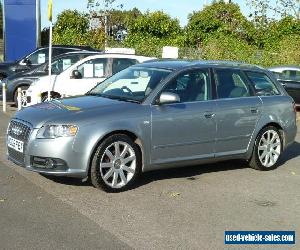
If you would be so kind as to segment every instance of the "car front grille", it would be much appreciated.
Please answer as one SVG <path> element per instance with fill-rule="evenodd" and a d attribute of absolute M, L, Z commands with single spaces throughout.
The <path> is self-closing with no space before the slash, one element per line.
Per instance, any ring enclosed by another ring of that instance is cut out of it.
<path fill-rule="evenodd" d="M 31 131 L 31 127 L 25 123 L 14 120 L 12 120 L 9 125 L 9 127 L 7 133 L 10 136 L 24 143 L 23 148 L 23 153 L 19 152 L 12 148 L 8 147 L 7 146 L 8 152 L 8 154 L 9 158 L 17 164 L 23 166 L 25 166 L 25 160 L 24 155 Z"/>

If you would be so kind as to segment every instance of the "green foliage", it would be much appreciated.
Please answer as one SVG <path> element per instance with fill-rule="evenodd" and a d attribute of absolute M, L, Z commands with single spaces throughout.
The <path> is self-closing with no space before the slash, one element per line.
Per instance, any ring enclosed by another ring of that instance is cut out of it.
<path fill-rule="evenodd" d="M 87 37 L 89 26 L 89 20 L 86 15 L 82 14 L 77 11 L 73 10 L 67 10 L 58 15 L 57 21 L 54 27 L 53 36 L 53 42 L 56 44 L 60 44 L 65 45 L 69 44 L 78 45 L 85 45 L 87 42 Z"/>
<path fill-rule="evenodd" d="M 57 21 L 54 27 L 53 36 L 53 44 L 70 45 L 85 45 L 93 47 L 99 49 L 103 49 L 105 41 L 105 35 L 103 29 L 89 30 L 89 20 L 87 15 L 79 13 L 78 11 L 68 10 L 64 11 L 58 16 Z"/>
<path fill-rule="evenodd" d="M 202 10 L 190 14 L 188 24 L 185 28 L 181 28 L 178 20 L 161 11 L 141 13 L 137 8 L 127 11 L 114 7 L 118 0 L 88 0 L 90 13 L 97 11 L 104 12 L 109 16 L 108 21 L 111 35 L 108 39 L 108 47 L 128 47 L 135 48 L 137 53 L 147 56 L 161 57 L 163 46 L 179 46 L 179 57 L 193 59 L 228 60 L 240 61 L 267 66 L 279 64 L 300 64 L 300 20 L 297 16 L 295 4 L 300 0 L 278 0 L 278 10 L 282 11 L 285 7 L 284 1 L 294 4 L 292 10 L 287 8 L 281 14 L 282 18 L 278 20 L 268 18 L 267 13 L 271 10 L 275 11 L 276 6 L 270 7 L 270 0 L 247 0 L 252 3 L 256 11 L 249 20 L 242 14 L 238 5 L 221 1 L 215 1 Z M 89 30 L 89 16 L 75 11 L 67 10 L 60 14 L 55 25 L 53 39 L 54 43 L 61 44 L 88 45 L 100 49 L 104 49 L 105 37 L 103 26 L 95 30 Z M 114 41 L 114 34 L 120 29 L 127 29 L 128 35 L 124 42 Z"/>
<path fill-rule="evenodd" d="M 293 35 L 300 35 L 300 20 L 298 20 L 290 16 L 289 16 L 277 21 L 270 22 L 270 23 L 266 29 L 264 29 L 263 35 L 261 39 L 263 43 L 263 47 L 267 49 L 275 48 L 279 48 L 280 46 L 280 42 L 286 37 Z"/>
<path fill-rule="evenodd" d="M 103 29 L 99 28 L 100 29 L 92 30 L 91 30 L 87 33 L 86 38 L 87 39 L 85 45 L 87 45 L 97 49 L 104 49 L 105 41 L 105 31 L 104 33 Z"/>
<path fill-rule="evenodd" d="M 133 24 L 138 17 L 142 15 L 142 13 L 136 8 L 131 9 L 133 10 L 122 10 L 114 9 L 108 12 L 109 17 L 108 21 L 110 26 L 113 27 L 114 27 L 117 29 L 126 29 Z"/>
<path fill-rule="evenodd" d="M 178 19 L 173 19 L 168 15 L 161 11 L 157 11 L 151 13 L 149 12 L 136 18 L 135 22 L 129 25 L 129 32 L 128 36 L 125 41 L 125 46 L 131 47 L 135 48 L 137 52 L 145 55 L 152 56 L 161 56 L 161 50 L 163 46 L 179 46 L 179 47 L 184 45 L 185 38 Z"/>
<path fill-rule="evenodd" d="M 210 37 L 223 34 L 236 37 L 244 40 L 251 43 L 253 42 L 253 37 L 255 32 L 254 25 L 247 20 L 242 14 L 238 5 L 231 3 L 225 3 L 222 1 L 218 1 L 220 2 L 215 2 L 211 5 L 205 7 L 202 11 L 194 12 L 189 16 L 189 22 L 187 26 L 187 36 L 188 44 L 192 46 L 200 46 L 204 41 Z"/>
<path fill-rule="evenodd" d="M 255 19 L 262 21 L 262 20 L 266 21 L 270 18 L 267 17 L 267 13 L 269 13 L 271 17 L 276 16 L 280 16 L 284 18 L 288 16 L 292 16 L 297 19 L 299 20 L 300 18 L 300 1 L 298 0 L 278 0 L 274 1 L 266 0 L 247 0 L 251 7 L 253 7 L 255 11 L 251 15 L 252 17 L 253 15 Z"/>
<path fill-rule="evenodd" d="M 58 16 L 57 21 L 55 25 L 55 31 L 57 34 L 61 34 L 67 30 L 69 30 L 79 33 L 77 34 L 82 34 L 86 32 L 89 27 L 89 20 L 86 15 L 82 14 L 75 10 L 65 10 Z"/>
<path fill-rule="evenodd" d="M 231 36 L 223 34 L 217 34 L 219 35 L 212 36 L 206 39 L 202 47 L 202 53 L 203 59 L 218 60 L 228 60 L 248 62 L 255 62 L 254 54 L 255 56 L 256 47 L 247 43 L 243 40 L 235 37 L 236 36 Z"/>

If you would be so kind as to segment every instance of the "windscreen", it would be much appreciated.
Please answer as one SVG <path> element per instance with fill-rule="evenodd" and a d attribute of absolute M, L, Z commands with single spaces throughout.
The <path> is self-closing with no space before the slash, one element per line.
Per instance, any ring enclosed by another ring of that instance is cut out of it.
<path fill-rule="evenodd" d="M 169 70 L 153 68 L 139 67 L 133 66 L 135 67 L 130 67 L 116 74 L 110 78 L 99 84 L 92 90 L 87 94 L 92 95 L 97 95 L 109 98 L 115 99 L 119 99 L 131 101 L 141 102 L 156 88 L 159 83 L 172 72 Z"/>

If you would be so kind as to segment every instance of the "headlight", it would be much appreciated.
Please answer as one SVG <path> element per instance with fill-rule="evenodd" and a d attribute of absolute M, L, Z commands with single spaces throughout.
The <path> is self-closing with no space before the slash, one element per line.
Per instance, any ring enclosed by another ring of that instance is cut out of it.
<path fill-rule="evenodd" d="M 74 125 L 46 125 L 39 129 L 37 136 L 38 139 L 52 139 L 60 137 L 74 137 L 76 134 L 78 130 L 78 127 Z"/>

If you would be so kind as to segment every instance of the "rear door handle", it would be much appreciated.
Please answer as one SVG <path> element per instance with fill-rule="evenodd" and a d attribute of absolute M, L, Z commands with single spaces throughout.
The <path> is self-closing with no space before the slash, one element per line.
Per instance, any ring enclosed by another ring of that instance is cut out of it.
<path fill-rule="evenodd" d="M 216 115 L 213 113 L 207 112 L 204 114 L 205 118 L 209 119 L 214 117 Z"/>
<path fill-rule="evenodd" d="M 251 113 L 258 113 L 258 108 L 253 107 L 251 108 L 250 109 Z"/>

